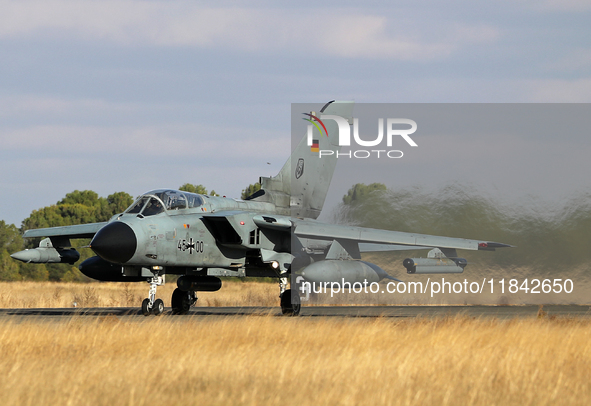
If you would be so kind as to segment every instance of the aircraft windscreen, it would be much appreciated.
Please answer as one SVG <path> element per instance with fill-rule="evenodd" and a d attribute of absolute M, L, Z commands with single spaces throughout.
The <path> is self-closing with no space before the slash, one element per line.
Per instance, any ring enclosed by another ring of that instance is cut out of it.
<path fill-rule="evenodd" d="M 126 211 L 126 213 L 135 214 L 139 213 L 141 210 L 145 205 L 149 199 L 149 197 L 143 196 L 142 196 L 136 200 Z"/>

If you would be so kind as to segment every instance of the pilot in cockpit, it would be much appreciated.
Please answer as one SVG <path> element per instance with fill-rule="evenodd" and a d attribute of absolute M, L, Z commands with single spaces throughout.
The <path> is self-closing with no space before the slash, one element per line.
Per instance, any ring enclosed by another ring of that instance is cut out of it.
<path fill-rule="evenodd" d="M 144 216 L 148 216 L 155 215 L 162 212 L 163 210 L 162 204 L 157 199 L 153 198 L 149 200 L 149 202 L 145 209 L 144 209 L 142 213 Z"/>

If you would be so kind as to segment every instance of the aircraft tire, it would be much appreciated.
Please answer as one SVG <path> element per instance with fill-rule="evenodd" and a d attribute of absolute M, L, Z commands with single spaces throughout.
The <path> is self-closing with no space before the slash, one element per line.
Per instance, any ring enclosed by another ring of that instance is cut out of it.
<path fill-rule="evenodd" d="M 301 305 L 299 295 L 294 295 L 293 302 L 297 302 L 292 304 L 292 298 L 291 289 L 287 289 L 282 295 L 281 298 L 281 306 L 282 314 L 289 316 L 298 316 L 301 309 Z"/>
<path fill-rule="evenodd" d="M 152 309 L 150 307 L 150 300 L 147 298 L 143 300 L 141 308 L 143 316 L 149 316 L 151 312 Z"/>
<path fill-rule="evenodd" d="M 189 306 L 185 306 L 185 302 L 184 297 L 188 294 L 177 287 L 173 292 L 171 300 L 172 312 L 173 314 L 178 315 L 186 314 L 189 310 Z"/>
<path fill-rule="evenodd" d="M 156 301 L 155 299 L 154 305 L 152 309 L 152 313 L 156 316 L 157 316 L 163 313 L 164 309 L 164 304 L 162 300 L 163 299 L 157 299 Z"/>

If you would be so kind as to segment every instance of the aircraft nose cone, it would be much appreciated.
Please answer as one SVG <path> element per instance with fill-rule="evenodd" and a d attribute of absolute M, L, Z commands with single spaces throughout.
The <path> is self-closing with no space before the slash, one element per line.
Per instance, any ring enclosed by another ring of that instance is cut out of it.
<path fill-rule="evenodd" d="M 108 224 L 99 230 L 92 240 L 90 246 L 93 251 L 102 258 L 110 262 L 119 263 L 125 263 L 131 259 L 135 253 L 137 246 L 137 239 L 135 233 L 128 224 L 118 221 Z"/>

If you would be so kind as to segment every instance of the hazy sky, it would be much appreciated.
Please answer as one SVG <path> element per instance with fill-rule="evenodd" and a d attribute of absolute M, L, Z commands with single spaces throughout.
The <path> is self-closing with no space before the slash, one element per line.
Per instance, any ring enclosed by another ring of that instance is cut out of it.
<path fill-rule="evenodd" d="M 591 1 L 399 1 L 392 5 L 368 2 L 359 7 L 356 2 L 217 2 L 214 8 L 210 2 L 117 0 L 113 1 L 0 0 L 0 175 L 1 182 L 0 219 L 18 225 L 35 209 L 55 203 L 70 191 L 91 189 L 103 196 L 122 190 L 134 195 L 159 187 L 177 188 L 185 182 L 200 184 L 227 196 L 239 196 L 241 189 L 261 176 L 275 175 L 290 153 L 290 103 L 354 99 L 357 103 L 478 102 L 591 102 Z M 570 149 L 562 146 L 551 183 L 591 169 L 584 159 L 589 144 L 581 139 L 570 139 Z M 442 181 L 473 181 L 477 162 L 460 172 L 452 159 L 449 167 L 440 164 L 430 169 Z M 519 160 L 511 158 L 512 165 L 521 162 L 522 169 L 545 165 L 524 145 Z M 535 181 L 523 193 L 548 195 L 544 182 Z M 494 148 L 507 151 L 516 146 L 513 140 L 498 138 Z M 335 203 L 346 190 L 344 181 L 331 191 Z M 440 138 L 441 154 L 453 154 L 453 147 Z M 579 176 L 567 185 L 591 187 Z M 483 176 L 482 188 L 493 190 L 497 186 Z M 463 146 L 462 155 L 470 157 L 470 146 Z M 489 145 L 481 139 L 472 148 Z M 533 170 L 529 178 L 545 176 Z M 399 185 L 394 175 L 388 186 Z M 560 143 L 560 133 L 553 140 L 543 142 Z"/>

